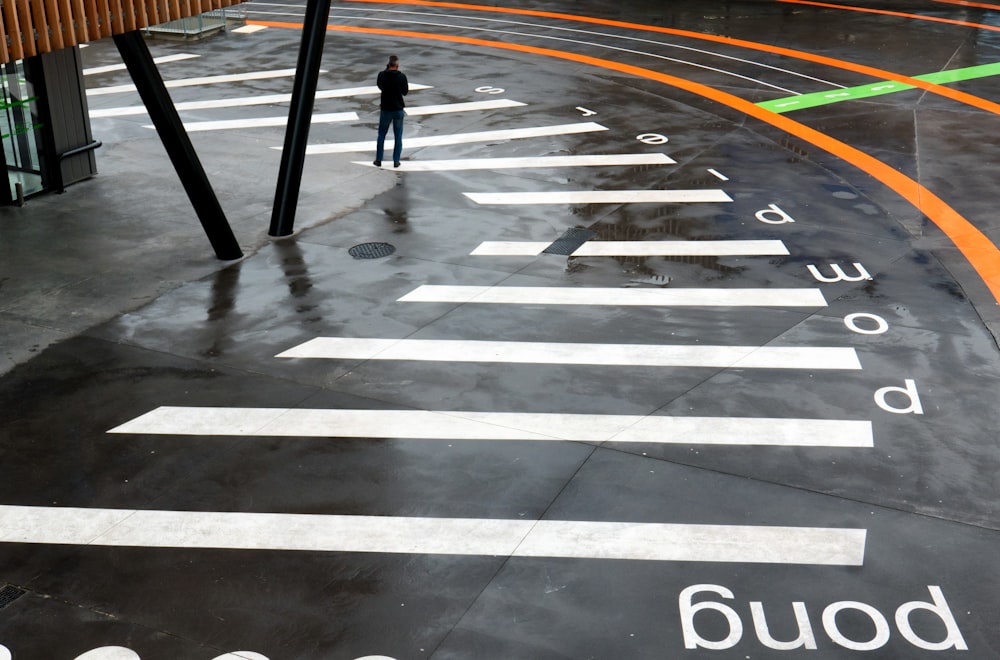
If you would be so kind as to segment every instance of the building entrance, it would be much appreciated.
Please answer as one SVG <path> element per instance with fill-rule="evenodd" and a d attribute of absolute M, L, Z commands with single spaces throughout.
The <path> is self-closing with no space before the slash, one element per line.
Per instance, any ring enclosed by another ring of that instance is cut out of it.
<path fill-rule="evenodd" d="M 38 100 L 33 84 L 27 80 L 23 61 L 16 61 L 0 66 L 0 138 L 3 148 L 3 162 L 6 173 L 6 185 L 0 186 L 0 203 L 9 203 L 42 191 L 44 187 L 42 162 L 43 158 L 41 132 L 43 127 L 38 110 Z"/>

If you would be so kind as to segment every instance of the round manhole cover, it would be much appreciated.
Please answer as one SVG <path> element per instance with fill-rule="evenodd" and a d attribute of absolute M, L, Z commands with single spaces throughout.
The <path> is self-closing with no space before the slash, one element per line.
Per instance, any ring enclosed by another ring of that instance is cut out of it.
<path fill-rule="evenodd" d="M 382 242 L 372 242 L 360 244 L 352 247 L 348 250 L 350 255 L 356 259 L 374 259 L 389 256 L 395 252 L 395 247 L 390 244 Z"/>

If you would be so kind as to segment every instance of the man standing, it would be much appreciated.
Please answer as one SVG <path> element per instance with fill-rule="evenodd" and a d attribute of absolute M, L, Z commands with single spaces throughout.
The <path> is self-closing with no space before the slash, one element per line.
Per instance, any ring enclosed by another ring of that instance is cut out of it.
<path fill-rule="evenodd" d="M 384 154 L 384 143 L 390 123 L 393 127 L 394 137 L 393 159 L 395 167 L 400 167 L 402 148 L 403 123 L 405 114 L 404 109 L 405 105 L 403 97 L 408 94 L 408 82 L 406 76 L 399 69 L 399 58 L 395 55 L 390 55 L 386 69 L 379 73 L 377 79 L 377 86 L 381 90 L 380 113 L 377 142 L 376 157 L 373 165 L 380 167 Z"/>

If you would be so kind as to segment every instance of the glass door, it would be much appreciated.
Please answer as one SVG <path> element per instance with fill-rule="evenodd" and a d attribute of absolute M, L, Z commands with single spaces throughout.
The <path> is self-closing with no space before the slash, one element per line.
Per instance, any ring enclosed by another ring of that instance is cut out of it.
<path fill-rule="evenodd" d="M 19 61 L 0 66 L 0 136 L 11 199 L 17 199 L 20 187 L 20 195 L 27 196 L 44 189 L 38 149 L 41 125 L 37 118 L 37 107 L 32 85 L 25 79 L 23 63 Z"/>

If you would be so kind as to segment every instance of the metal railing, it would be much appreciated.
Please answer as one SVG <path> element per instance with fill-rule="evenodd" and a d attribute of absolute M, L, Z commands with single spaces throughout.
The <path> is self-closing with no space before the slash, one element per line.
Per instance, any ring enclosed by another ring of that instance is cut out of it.
<path fill-rule="evenodd" d="M 232 7 L 209 11 L 198 15 L 147 27 L 142 31 L 148 35 L 160 35 L 187 38 L 196 38 L 215 32 L 225 30 L 226 26 L 231 24 L 244 25 L 246 20 L 247 12 L 245 5 L 241 4 Z"/>

